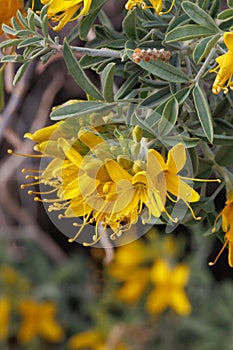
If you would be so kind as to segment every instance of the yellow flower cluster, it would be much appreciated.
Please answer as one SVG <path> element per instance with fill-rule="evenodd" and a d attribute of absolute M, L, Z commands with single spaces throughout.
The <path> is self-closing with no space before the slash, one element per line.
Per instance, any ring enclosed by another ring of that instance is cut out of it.
<path fill-rule="evenodd" d="M 36 183 L 22 185 L 22 189 L 34 184 L 51 186 L 51 191 L 40 191 L 42 199 L 35 196 L 35 200 L 50 203 L 48 211 L 63 211 L 58 218 L 82 218 L 81 224 L 74 224 L 80 227 L 76 234 L 70 241 L 76 240 L 86 225 L 95 224 L 95 233 L 92 241 L 84 245 L 97 243 L 109 227 L 112 233 L 109 238 L 114 239 L 130 229 L 132 225 L 137 223 L 140 215 L 144 224 L 149 222 L 152 217 L 159 218 L 162 214 L 169 220 L 177 222 L 178 218 L 172 218 L 166 208 L 166 201 L 176 202 L 181 199 L 190 210 L 194 218 L 199 220 L 188 203 L 199 201 L 200 195 L 183 180 L 194 180 L 179 175 L 186 162 L 186 154 L 184 145 L 180 143 L 170 149 L 166 159 L 155 149 L 144 149 L 144 156 L 141 148 L 140 137 L 135 136 L 139 127 L 133 129 L 133 137 L 125 142 L 123 136 L 106 140 L 101 133 L 101 127 L 82 127 L 77 129 L 76 120 L 66 122 L 60 122 L 25 136 L 36 142 L 35 150 L 42 153 L 41 157 L 47 156 L 52 157 L 52 161 L 36 175 L 27 175 L 26 179 L 34 177 Z M 50 193 L 55 193 L 55 197 L 51 198 Z M 31 190 L 29 194 L 39 193 Z"/>
<path fill-rule="evenodd" d="M 222 229 L 225 233 L 225 242 L 222 248 L 216 258 L 214 262 L 210 262 L 209 265 L 211 265 L 215 264 L 221 254 L 227 245 L 228 245 L 228 262 L 230 267 L 233 267 L 233 192 L 230 192 L 227 200 L 223 209 L 218 215 L 215 220 L 214 228 L 213 228 L 212 232 L 216 232 L 216 224 L 220 217 L 222 218 Z"/>
<path fill-rule="evenodd" d="M 83 15 L 87 15 L 89 11 L 92 1 L 93 0 L 40 0 L 43 5 L 49 4 L 48 13 L 48 17 L 54 22 L 60 22 L 55 26 L 52 28 L 56 31 L 57 31 L 61 30 L 69 21 L 73 21 Z M 81 7 L 82 7 L 81 11 L 79 11 Z"/>
<path fill-rule="evenodd" d="M 215 72 L 217 75 L 213 84 L 212 91 L 214 94 L 218 94 L 222 89 L 225 95 L 228 91 L 228 88 L 232 89 L 233 83 L 232 81 L 231 83 L 233 72 L 233 33 L 229 32 L 226 33 L 224 33 L 224 42 L 227 48 L 228 48 L 228 52 L 216 58 L 217 66 L 210 72 Z"/>
<path fill-rule="evenodd" d="M 172 0 L 172 2 L 170 8 L 166 11 L 162 12 L 163 6 L 163 1 L 161 0 L 149 0 L 150 4 L 150 6 L 146 5 L 146 2 L 142 0 L 128 0 L 125 6 L 125 7 L 127 10 L 131 10 L 137 6 L 140 6 L 143 10 L 151 8 L 154 9 L 154 10 L 157 15 L 161 15 L 169 13 L 172 9 L 175 3 L 175 0 Z"/>

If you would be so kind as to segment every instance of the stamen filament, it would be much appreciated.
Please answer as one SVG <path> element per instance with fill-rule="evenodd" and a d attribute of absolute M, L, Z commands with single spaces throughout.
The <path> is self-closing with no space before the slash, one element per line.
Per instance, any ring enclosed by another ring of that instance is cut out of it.
<path fill-rule="evenodd" d="M 218 260 L 223 251 L 227 245 L 228 244 L 228 240 L 226 240 L 220 251 L 216 257 L 213 262 L 209 262 L 208 265 L 211 266 L 215 265 L 215 264 Z"/>
<path fill-rule="evenodd" d="M 45 155 L 41 155 L 29 154 L 17 153 L 12 150 L 13 149 L 8 149 L 7 152 L 8 154 L 18 156 L 33 158 L 41 158 L 46 157 Z"/>

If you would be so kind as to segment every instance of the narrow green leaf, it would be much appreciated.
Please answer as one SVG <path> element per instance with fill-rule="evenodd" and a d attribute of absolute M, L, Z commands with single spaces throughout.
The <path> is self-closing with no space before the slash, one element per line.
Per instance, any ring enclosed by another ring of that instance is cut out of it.
<path fill-rule="evenodd" d="M 105 101 L 110 102 L 114 101 L 113 82 L 114 84 L 114 73 L 115 63 L 109 63 L 104 69 L 102 73 L 101 78 L 102 88 L 103 94 Z"/>
<path fill-rule="evenodd" d="M 222 21 L 228 21 L 228 20 L 233 18 L 233 9 L 227 9 L 223 11 L 218 14 L 217 18 Z"/>
<path fill-rule="evenodd" d="M 47 14 L 43 17 L 42 24 L 42 32 L 45 38 L 48 38 L 48 33 L 49 27 L 48 16 Z"/>
<path fill-rule="evenodd" d="M 29 65 L 30 62 L 25 62 L 17 71 L 14 77 L 13 84 L 14 86 L 19 82 L 26 70 Z"/>
<path fill-rule="evenodd" d="M 28 13 L 27 17 L 29 28 L 33 31 L 35 31 L 35 23 L 34 12 L 29 9 L 28 8 Z"/>
<path fill-rule="evenodd" d="M 214 134 L 213 137 L 213 144 L 215 145 L 219 145 L 226 146 L 233 145 L 233 136 L 228 136 L 224 135 Z M 206 136 L 203 132 L 194 130 L 190 131 L 194 136 L 195 136 L 205 141 L 209 141 L 208 140 Z"/>
<path fill-rule="evenodd" d="M 49 4 L 45 4 L 47 5 L 44 5 L 40 11 L 40 18 L 42 22 L 44 20 L 42 19 L 46 16 L 47 16 L 48 9 L 50 5 Z"/>
<path fill-rule="evenodd" d="M 22 29 L 20 25 L 17 20 L 13 17 L 12 16 L 11 21 L 12 27 L 17 31 Z"/>
<path fill-rule="evenodd" d="M 178 102 L 180 106 L 186 99 L 187 99 L 192 89 L 192 86 L 186 88 L 184 88 L 176 92 L 173 96 Z M 168 100 L 166 100 L 166 101 L 160 104 L 156 109 L 157 112 L 161 114 L 162 114 L 166 104 Z"/>
<path fill-rule="evenodd" d="M 6 33 L 14 36 L 15 34 L 15 30 L 11 27 L 5 24 L 2 24 L 2 30 Z"/>
<path fill-rule="evenodd" d="M 103 100 L 102 94 L 100 92 L 90 80 L 85 73 L 82 68 L 78 61 L 74 55 L 66 39 L 64 41 L 64 46 L 63 51 L 64 55 L 64 59 L 69 72 L 77 84 L 82 88 L 85 93 L 89 95 L 93 98 L 99 100 Z"/>
<path fill-rule="evenodd" d="M 30 46 L 28 45 L 33 45 L 41 43 L 42 39 L 43 38 L 33 37 L 31 38 L 30 38 L 23 40 L 21 38 L 20 42 L 21 41 L 18 45 L 18 48 L 25 47 Z"/>
<path fill-rule="evenodd" d="M 214 47 L 221 36 L 220 34 L 216 34 L 216 35 L 209 37 L 204 38 L 200 40 L 198 44 L 197 44 L 193 53 L 193 57 L 194 61 L 196 64 L 200 63 L 203 59 L 211 50 Z"/>
<path fill-rule="evenodd" d="M 201 124 L 204 132 L 208 140 L 212 143 L 213 141 L 213 126 L 211 113 L 207 99 L 205 93 L 200 87 L 198 84 L 193 90 L 193 94 L 194 102 L 198 117 Z"/>
<path fill-rule="evenodd" d="M 124 19 L 122 23 L 123 30 L 126 35 L 126 36 L 128 39 L 137 40 L 136 22 L 137 19 L 136 14 L 136 8 L 133 10 L 128 12 Z"/>
<path fill-rule="evenodd" d="M 165 37 L 165 41 L 168 42 L 182 41 L 189 40 L 194 38 L 210 36 L 216 34 L 216 32 L 211 29 L 207 28 L 203 26 L 192 24 L 182 26 L 178 27 L 167 33 Z"/>
<path fill-rule="evenodd" d="M 209 12 L 212 18 L 215 18 L 217 15 L 219 11 L 221 0 L 213 0 L 210 8 Z"/>
<path fill-rule="evenodd" d="M 21 24 L 23 27 L 28 28 L 29 28 L 26 18 L 23 16 L 22 12 L 18 10 L 17 12 L 17 16 L 18 20 Z"/>
<path fill-rule="evenodd" d="M 93 113 L 94 112 L 99 112 L 104 111 L 110 109 L 111 109 L 117 104 L 110 104 L 101 102 L 87 101 L 82 101 L 84 102 L 79 102 L 59 107 L 53 110 L 50 116 L 51 120 L 59 120 L 74 117 L 80 116 Z"/>
<path fill-rule="evenodd" d="M 177 135 L 173 136 L 166 136 L 162 137 L 162 139 L 163 143 L 168 145 L 171 146 L 175 146 L 177 143 L 182 142 L 185 146 L 185 148 L 192 148 L 196 146 L 200 141 L 199 138 L 191 138 L 184 135 Z"/>
<path fill-rule="evenodd" d="M 115 98 L 117 99 L 115 100 L 121 99 L 127 95 L 132 89 L 138 81 L 139 77 L 141 76 L 141 72 L 136 72 L 128 78 L 127 79 L 121 86 L 117 92 Z"/>
<path fill-rule="evenodd" d="M 22 30 L 21 28 L 15 32 L 15 36 L 23 37 L 24 36 L 29 36 L 34 35 L 36 34 L 32 31 L 28 29 Z"/>
<path fill-rule="evenodd" d="M 16 46 L 23 41 L 21 40 L 23 39 L 11 39 L 3 41 L 0 44 L 0 48 L 4 48 L 9 47 Z"/>
<path fill-rule="evenodd" d="M 229 7 L 233 8 L 233 0 L 227 0 L 228 7 Z"/>
<path fill-rule="evenodd" d="M 21 62 L 23 61 L 23 57 L 20 55 L 6 55 L 2 57 L 1 62 Z"/>
<path fill-rule="evenodd" d="M 183 1 L 182 3 L 182 7 L 183 9 L 191 19 L 193 21 L 201 26 L 208 28 L 216 33 L 220 31 L 212 18 L 207 12 L 202 9 L 197 5 L 196 4 L 189 1 Z"/>
<path fill-rule="evenodd" d="M 158 134 L 161 136 L 165 136 L 169 134 L 169 133 L 173 128 L 176 122 L 178 117 L 179 105 L 177 100 L 173 97 L 167 102 L 163 111 L 162 117 L 158 124 Z"/>
<path fill-rule="evenodd" d="M 187 75 L 183 72 L 170 64 L 166 63 L 165 63 L 160 60 L 154 61 L 155 60 L 147 62 L 143 61 L 138 62 L 140 63 L 135 63 L 145 70 L 154 75 L 157 76 L 162 79 L 171 82 L 180 82 L 180 83 L 189 81 L 189 79 Z M 133 50 L 127 49 L 127 54 L 130 59 L 133 60 L 131 56 L 132 56 Z"/>
<path fill-rule="evenodd" d="M 178 17 L 174 17 L 172 21 L 170 23 L 167 29 L 167 32 L 169 32 L 173 29 L 177 27 L 185 24 L 189 22 L 190 20 L 189 16 L 186 15 L 188 14 L 182 14 L 182 15 Z"/>
<path fill-rule="evenodd" d="M 168 99 L 171 95 L 170 89 L 169 86 L 165 86 L 165 87 L 160 89 L 148 97 L 144 99 L 140 106 L 144 106 L 149 108 L 153 108 L 157 106 L 161 103 Z"/>

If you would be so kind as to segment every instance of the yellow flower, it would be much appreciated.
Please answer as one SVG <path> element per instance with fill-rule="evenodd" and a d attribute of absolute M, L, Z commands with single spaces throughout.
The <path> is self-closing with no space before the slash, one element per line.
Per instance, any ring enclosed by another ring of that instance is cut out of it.
<path fill-rule="evenodd" d="M 184 316 L 190 314 L 191 310 L 191 306 L 189 301 L 184 290 L 185 285 L 186 286 L 189 276 L 189 270 L 187 266 L 183 264 L 176 265 L 175 267 L 171 268 L 168 263 L 164 260 L 159 260 L 155 262 L 155 263 L 151 271 L 151 280 L 155 287 L 153 291 L 149 295 L 147 299 L 146 305 L 148 312 L 153 313 L 159 313 L 163 312 L 166 308 L 170 307 L 178 314 Z"/>
<path fill-rule="evenodd" d="M 8 335 L 9 327 L 10 309 L 10 303 L 8 299 L 9 298 L 0 298 L 0 341 L 3 341 L 7 339 Z"/>
<path fill-rule="evenodd" d="M 87 15 L 89 11 L 92 1 L 93 0 L 41 0 L 42 5 L 49 4 L 48 13 L 48 17 L 54 22 L 60 22 L 53 28 L 56 32 L 57 31 L 61 30 L 69 21 L 73 21 L 83 15 Z M 77 11 L 82 7 L 81 11 L 77 14 Z"/>
<path fill-rule="evenodd" d="M 228 262 L 230 267 L 233 267 L 233 192 L 229 192 L 229 197 L 226 202 L 225 205 L 224 209 L 219 213 L 215 220 L 214 227 L 212 231 L 213 232 L 217 231 L 216 230 L 216 226 L 217 222 L 220 217 L 222 218 L 222 230 L 226 233 L 225 236 L 225 242 L 222 248 L 214 261 L 215 262 L 210 262 L 209 265 L 214 265 L 225 248 L 228 244 Z"/>
<path fill-rule="evenodd" d="M 68 344 L 71 349 L 83 349 L 100 350 L 104 349 L 104 343 L 103 338 L 99 331 L 95 330 L 89 330 L 77 334 L 71 337 Z"/>
<path fill-rule="evenodd" d="M 57 322 L 54 317 L 56 313 L 56 305 L 52 302 L 47 301 L 45 302 L 38 302 L 31 299 L 27 299 L 20 302 L 19 306 L 19 310 L 23 318 L 22 323 L 18 331 L 18 339 L 21 344 L 30 343 L 35 337 L 39 336 L 45 339 L 50 342 L 55 343 L 62 341 L 64 337 L 64 333 L 62 328 Z"/>
<path fill-rule="evenodd" d="M 141 0 L 128 0 L 125 6 L 126 9 L 128 10 L 132 10 L 135 6 L 139 6 L 144 10 L 149 8 L 153 8 L 154 9 L 156 14 L 159 15 L 166 14 L 170 12 L 174 6 L 175 0 L 172 0 L 172 2 L 170 8 L 166 11 L 164 12 L 162 11 L 163 7 L 163 1 L 161 0 L 149 0 L 149 1 L 151 5 L 149 6 L 147 6 L 145 1 Z"/>
<path fill-rule="evenodd" d="M 102 334 L 101 331 L 100 331 L 93 329 L 94 330 L 90 330 L 79 333 L 73 336 L 69 339 L 68 345 L 71 349 L 76 350 L 76 349 L 95 350 L 105 350 L 106 348 L 106 335 Z M 121 340 L 118 344 L 114 345 L 114 349 L 117 350 L 130 350 Z"/>
<path fill-rule="evenodd" d="M 149 176 L 154 176 L 155 187 L 160 189 L 160 193 L 165 194 L 173 202 L 178 201 L 179 199 L 183 200 L 190 210 L 192 214 L 195 219 L 199 219 L 201 218 L 196 218 L 191 207 L 190 208 L 189 202 L 195 202 L 199 201 L 200 197 L 199 195 L 193 188 L 183 181 L 183 179 L 195 181 L 199 181 L 200 179 L 187 178 L 178 174 L 179 171 L 182 170 L 186 162 L 186 155 L 185 148 L 183 144 L 180 143 L 170 149 L 166 161 L 163 157 L 158 151 L 151 149 L 148 152 L 148 162 Z M 170 194 L 176 197 L 174 200 L 170 195 Z"/>
<path fill-rule="evenodd" d="M 3 1 L 1 2 L 0 11 L 0 35 L 3 33 L 2 28 L 2 24 L 10 25 L 10 21 L 12 17 L 16 15 L 17 11 L 23 9 L 23 2 L 20 0 L 6 0 L 8 1 Z"/>
<path fill-rule="evenodd" d="M 209 72 L 215 72 L 217 75 L 213 84 L 212 91 L 214 94 L 218 94 L 222 89 L 225 94 L 228 92 L 228 88 L 232 89 L 233 82 L 231 82 L 232 77 L 233 73 L 233 33 L 227 32 L 228 33 L 224 33 L 224 42 L 226 46 L 228 49 L 227 53 L 224 54 L 220 56 L 216 59 L 217 65 L 218 66 Z"/>

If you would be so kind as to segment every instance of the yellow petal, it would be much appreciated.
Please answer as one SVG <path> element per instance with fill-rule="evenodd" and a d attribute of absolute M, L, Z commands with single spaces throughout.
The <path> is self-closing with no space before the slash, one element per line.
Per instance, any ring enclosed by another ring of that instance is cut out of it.
<path fill-rule="evenodd" d="M 184 145 L 181 143 L 180 143 L 176 145 L 169 150 L 167 160 L 168 171 L 173 174 L 177 174 L 184 166 L 186 161 L 186 154 Z"/>
<path fill-rule="evenodd" d="M 78 133 L 78 137 L 80 141 L 84 143 L 85 145 L 89 147 L 90 151 L 91 150 L 99 144 L 105 142 L 105 141 L 101 136 L 94 133 L 94 131 L 88 131 L 84 129 L 81 129 Z"/>
<path fill-rule="evenodd" d="M 179 176 L 175 175 L 171 175 L 167 174 L 166 177 L 167 190 L 178 198 L 180 198 L 186 202 L 195 202 L 199 201 L 200 197 L 200 195 L 190 186 L 179 178 Z"/>
<path fill-rule="evenodd" d="M 228 49 L 228 50 L 233 52 L 233 33 L 231 32 L 228 32 L 224 33 L 224 42 Z"/>
<path fill-rule="evenodd" d="M 78 151 L 77 151 L 73 148 L 71 143 L 66 140 L 67 139 L 60 138 L 59 140 L 58 138 L 58 143 L 67 158 L 78 167 L 80 167 L 82 162 L 83 158 Z"/>
<path fill-rule="evenodd" d="M 40 143 L 46 140 L 48 140 L 51 136 L 63 122 L 62 120 L 62 122 L 58 122 L 50 126 L 48 126 L 44 128 L 38 130 L 33 133 L 27 133 L 23 136 L 26 138 L 32 139 L 34 141 L 38 143 Z"/>
<path fill-rule="evenodd" d="M 131 184 L 132 182 L 132 176 L 125 170 L 115 161 L 111 159 L 109 159 L 105 161 L 105 165 L 108 172 L 113 182 L 114 181 L 116 183 L 123 179 L 128 180 Z"/>
<path fill-rule="evenodd" d="M 151 149 L 149 149 L 147 155 L 147 173 L 149 177 L 153 180 L 156 176 L 162 172 L 167 169 L 167 165 L 165 163 L 164 159 L 160 153 L 155 150 Z"/>

